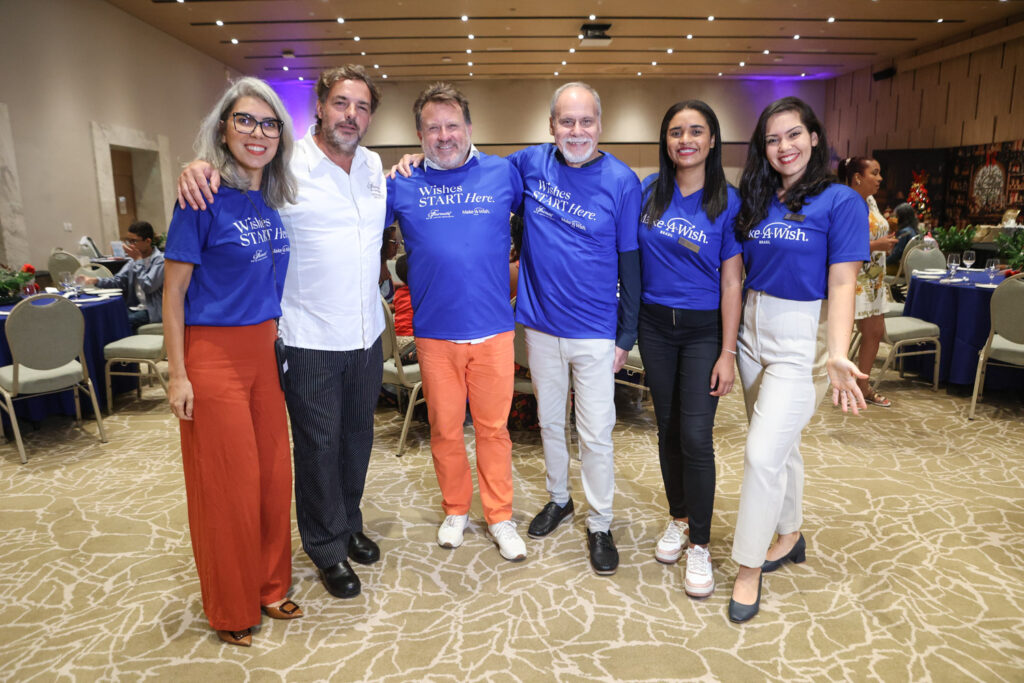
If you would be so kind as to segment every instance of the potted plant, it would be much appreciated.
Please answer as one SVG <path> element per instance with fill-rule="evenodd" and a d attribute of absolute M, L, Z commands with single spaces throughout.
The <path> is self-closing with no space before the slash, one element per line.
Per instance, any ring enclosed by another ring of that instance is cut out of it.
<path fill-rule="evenodd" d="M 1000 256 L 1006 259 L 1009 269 L 1016 271 L 1024 270 L 1024 228 L 1019 228 L 1012 231 L 1000 231 L 996 238 L 996 246 Z"/>
<path fill-rule="evenodd" d="M 934 235 L 943 254 L 956 253 L 960 253 L 971 248 L 975 237 L 976 229 L 973 225 L 968 225 L 964 227 L 951 226 L 946 228 L 938 227 L 934 230 Z"/>
<path fill-rule="evenodd" d="M 20 271 L 15 271 L 6 265 L 0 264 L 0 305 L 7 305 L 18 302 L 22 295 L 22 289 L 31 287 L 34 294 L 35 286 L 35 268 L 30 264 L 25 263 Z"/>

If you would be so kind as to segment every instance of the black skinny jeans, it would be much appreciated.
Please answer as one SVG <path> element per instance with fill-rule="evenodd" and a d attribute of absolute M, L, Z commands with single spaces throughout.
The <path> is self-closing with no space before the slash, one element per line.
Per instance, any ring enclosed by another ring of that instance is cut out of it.
<path fill-rule="evenodd" d="M 721 335 L 719 311 L 674 309 L 660 305 L 643 303 L 639 315 L 639 346 L 658 424 L 659 457 L 670 513 L 675 518 L 689 517 L 689 542 L 702 545 L 709 542 L 716 481 L 716 472 L 712 434 L 719 397 L 709 395 L 711 373 L 720 353 Z"/>

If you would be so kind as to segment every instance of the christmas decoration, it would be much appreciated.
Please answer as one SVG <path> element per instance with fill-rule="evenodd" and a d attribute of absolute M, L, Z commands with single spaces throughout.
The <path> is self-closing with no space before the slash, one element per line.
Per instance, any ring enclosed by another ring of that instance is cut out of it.
<path fill-rule="evenodd" d="M 907 200 L 914 208 L 919 221 L 923 223 L 931 219 L 931 206 L 928 192 L 926 185 L 928 179 L 928 175 L 927 171 L 912 171 L 913 182 L 908 195 Z"/>

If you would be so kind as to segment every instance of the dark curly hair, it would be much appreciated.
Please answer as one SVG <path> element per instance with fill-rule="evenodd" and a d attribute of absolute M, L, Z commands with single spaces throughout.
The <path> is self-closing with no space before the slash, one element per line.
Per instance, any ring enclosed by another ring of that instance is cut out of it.
<path fill-rule="evenodd" d="M 810 107 L 797 97 L 786 97 L 775 101 L 762 111 L 750 141 L 747 158 L 740 184 L 741 207 L 735 227 L 738 240 L 747 240 L 750 231 L 764 219 L 771 203 L 782 183 L 779 174 L 771 167 L 766 154 L 766 128 L 771 117 L 784 112 L 796 111 L 809 134 L 816 134 L 818 139 L 817 145 L 813 147 L 807 168 L 797 182 L 784 193 L 781 201 L 792 211 L 799 211 L 807 198 L 819 194 L 838 180 L 829 170 L 829 150 L 824 128 Z"/>

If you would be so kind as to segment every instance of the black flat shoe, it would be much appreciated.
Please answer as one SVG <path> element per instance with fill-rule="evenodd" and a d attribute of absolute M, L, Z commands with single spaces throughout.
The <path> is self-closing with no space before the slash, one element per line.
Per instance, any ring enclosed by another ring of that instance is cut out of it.
<path fill-rule="evenodd" d="M 594 533 L 588 530 L 587 533 L 590 562 L 594 571 L 600 575 L 610 575 L 615 573 L 619 562 L 619 556 L 610 532 L 599 531 Z"/>
<path fill-rule="evenodd" d="M 352 598 L 360 594 L 361 588 L 360 580 L 347 561 L 347 559 L 331 567 L 319 569 L 319 573 L 324 586 L 331 595 L 340 598 Z"/>
<path fill-rule="evenodd" d="M 788 560 L 796 564 L 803 563 L 806 558 L 806 543 L 804 538 L 801 533 L 797 541 L 789 553 L 785 556 L 777 560 L 765 561 L 761 567 L 762 572 L 772 572 L 780 568 L 784 562 Z"/>
<path fill-rule="evenodd" d="M 730 598 L 728 609 L 728 616 L 731 622 L 736 623 L 743 623 L 748 621 L 754 617 L 759 611 L 759 605 L 761 597 L 761 592 L 763 572 L 759 574 L 758 585 L 758 593 L 755 603 L 751 605 L 741 604 Z"/>
<path fill-rule="evenodd" d="M 550 502 L 545 505 L 541 512 L 537 514 L 531 522 L 528 528 L 528 535 L 532 538 L 540 538 L 546 536 L 556 529 L 562 521 L 573 516 L 574 510 L 573 501 L 570 499 L 563 507 L 554 502 Z"/>
<path fill-rule="evenodd" d="M 348 557 L 355 562 L 365 565 L 373 564 L 379 560 L 380 556 L 380 550 L 377 544 L 361 532 L 355 532 L 350 535 L 350 539 L 348 545 Z"/>

